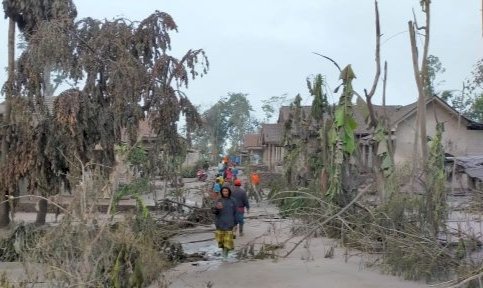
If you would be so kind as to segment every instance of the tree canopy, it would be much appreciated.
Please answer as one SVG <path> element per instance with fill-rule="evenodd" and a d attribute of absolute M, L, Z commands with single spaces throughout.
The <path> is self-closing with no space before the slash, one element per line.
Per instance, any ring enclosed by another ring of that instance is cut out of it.
<path fill-rule="evenodd" d="M 441 98 L 449 103 L 458 111 L 470 119 L 478 122 L 483 123 L 483 59 L 480 59 L 475 65 L 470 77 L 463 82 L 461 90 L 450 90 L 442 91 L 440 95 Z"/>
<path fill-rule="evenodd" d="M 196 147 L 203 153 L 210 153 L 212 158 L 216 159 L 225 152 L 234 153 L 239 151 L 243 143 L 243 139 L 246 134 L 254 131 L 258 124 L 256 118 L 252 115 L 253 109 L 247 98 L 248 94 L 240 93 L 228 93 L 227 97 L 221 99 L 208 109 L 202 113 L 203 125 L 201 129 L 196 133 L 194 141 Z"/>
<path fill-rule="evenodd" d="M 29 181 L 29 189 L 53 193 L 56 179 L 64 179 L 75 184 L 79 178 L 56 177 L 60 175 L 77 176 L 81 165 L 92 164 L 102 164 L 104 168 L 112 166 L 114 159 L 114 145 L 121 141 L 122 131 L 126 129 L 131 145 L 136 141 L 138 122 L 144 119 L 150 121 L 154 133 L 158 135 L 159 147 L 169 154 L 175 154 L 180 148 L 177 125 L 181 114 L 185 114 L 189 126 L 194 127 L 201 124 L 199 114 L 181 89 L 188 87 L 189 81 L 207 73 L 208 60 L 203 49 L 190 50 L 179 59 L 169 54 L 171 47 L 171 33 L 177 31 L 177 25 L 169 14 L 157 11 L 139 22 L 133 22 L 126 19 L 101 20 L 87 18 L 73 22 L 76 12 L 72 2 L 60 1 L 3 1 L 6 16 L 18 19 L 19 26 L 27 33 L 26 48 L 17 60 L 14 90 L 16 96 L 11 102 L 13 118 L 8 120 L 13 132 L 7 135 L 6 167 L 2 167 L 0 186 L 7 190 L 7 194 L 15 192 L 18 188 L 18 181 L 25 176 Z M 43 76 L 45 65 L 51 65 L 56 70 L 66 75 L 66 79 L 76 84 L 77 88 L 65 90 L 56 98 L 52 114 L 45 107 L 45 89 L 49 84 Z M 30 4 L 40 5 L 32 16 L 23 11 L 31 9 Z M 48 18 L 44 15 L 57 15 L 61 13 L 72 21 L 65 21 L 66 17 Z M 68 4 L 65 8 L 60 3 Z"/>

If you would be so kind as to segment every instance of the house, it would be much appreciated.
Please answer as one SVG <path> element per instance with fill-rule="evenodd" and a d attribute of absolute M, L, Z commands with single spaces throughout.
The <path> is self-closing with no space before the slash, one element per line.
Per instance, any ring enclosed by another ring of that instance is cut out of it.
<path fill-rule="evenodd" d="M 252 133 L 244 135 L 243 150 L 244 159 L 242 159 L 242 163 L 249 163 L 252 165 L 258 165 L 262 164 L 266 166 L 271 170 L 275 169 L 278 166 L 282 166 L 283 156 L 283 125 L 276 123 L 274 124 L 263 124 L 259 132 L 260 133 Z"/>
<path fill-rule="evenodd" d="M 244 150 L 243 154 L 246 160 L 243 161 L 249 160 L 251 165 L 262 164 L 266 166 L 271 170 L 281 170 L 284 156 L 284 145 L 283 141 L 284 125 L 290 116 L 290 106 L 282 106 L 279 112 L 279 117 L 277 123 L 263 123 L 259 132 L 260 133 L 253 133 L 245 135 L 243 145 Z M 310 115 L 311 106 L 303 106 L 303 117 Z"/>
<path fill-rule="evenodd" d="M 483 124 L 475 122 L 461 115 L 443 100 L 436 96 L 426 99 L 426 121 L 428 138 L 434 137 L 436 133 L 436 123 L 443 123 L 444 130 L 442 142 L 447 156 L 468 157 L 483 155 Z M 379 105 L 374 105 L 374 110 L 378 117 L 384 116 L 388 119 L 391 135 L 395 163 L 400 166 L 412 161 L 416 128 L 417 102 L 407 105 L 388 105 L 384 107 Z M 264 162 L 268 163 L 270 167 L 274 167 L 276 162 L 283 159 L 284 151 L 282 140 L 283 126 L 290 116 L 290 107 L 284 106 L 280 108 L 277 124 L 263 124 L 261 134 L 262 153 Z M 363 101 L 358 101 L 358 105 L 354 105 L 354 117 L 358 125 L 355 133 L 359 143 L 358 157 L 362 166 L 368 169 L 372 168 L 377 152 L 372 138 L 374 130 L 367 127 L 364 110 L 368 110 Z M 301 106 L 302 117 L 308 124 L 311 128 L 310 115 L 311 106 Z M 317 141 L 317 136 L 307 135 L 307 129 L 301 129 L 299 137 L 305 137 Z M 481 175 L 472 167 L 472 175 Z"/>
<path fill-rule="evenodd" d="M 283 143 L 283 124 L 277 123 L 275 124 L 262 124 L 261 132 L 260 133 L 261 139 L 263 163 L 268 166 L 269 170 L 274 170 L 278 166 L 282 166 L 283 158 L 284 154 Z"/>
<path fill-rule="evenodd" d="M 256 165 L 261 164 L 263 157 L 263 151 L 261 143 L 261 133 L 252 133 L 244 135 L 243 145 L 242 158 L 241 163 L 248 163 L 252 165 Z"/>
<path fill-rule="evenodd" d="M 156 134 L 153 130 L 150 119 L 148 118 L 139 121 L 137 132 L 137 141 L 144 149 L 148 150 L 152 149 L 152 145 L 155 143 L 158 138 Z M 189 148 L 188 148 L 184 162 L 182 163 L 182 167 L 189 167 L 193 166 L 197 164 L 201 158 L 201 155 L 199 151 Z M 126 128 L 123 128 L 121 132 L 121 143 L 128 143 L 128 136 Z M 178 139 L 183 143 L 187 144 L 186 138 L 178 134 Z"/>
<path fill-rule="evenodd" d="M 426 120 L 427 134 L 428 138 L 434 137 L 436 133 L 436 123 L 443 123 L 444 132 L 442 138 L 443 146 L 446 154 L 454 156 L 462 156 L 483 155 L 483 124 L 477 123 L 461 115 L 443 100 L 436 96 L 426 99 Z M 381 106 L 375 106 L 375 112 L 380 116 L 387 115 L 392 135 L 394 151 L 394 159 L 397 165 L 412 161 L 414 146 L 414 141 L 416 129 L 417 103 L 413 103 L 405 106 L 387 106 L 385 109 Z M 363 127 L 359 115 L 358 118 L 359 127 Z M 355 109 L 355 114 L 358 114 L 357 109 Z M 358 132 L 361 133 L 364 127 Z"/>

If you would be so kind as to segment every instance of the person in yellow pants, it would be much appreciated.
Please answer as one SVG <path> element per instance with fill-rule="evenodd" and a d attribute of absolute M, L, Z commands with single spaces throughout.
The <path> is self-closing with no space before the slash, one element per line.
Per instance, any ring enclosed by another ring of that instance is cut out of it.
<path fill-rule="evenodd" d="M 215 225 L 216 229 L 215 234 L 215 238 L 218 243 L 218 247 L 222 249 L 223 259 L 226 260 L 230 251 L 234 249 L 234 228 L 237 224 L 237 209 L 235 200 L 231 198 L 231 189 L 228 187 L 223 187 L 221 191 L 221 197 L 215 202 L 215 206 L 213 208 L 213 212 L 215 215 Z"/>

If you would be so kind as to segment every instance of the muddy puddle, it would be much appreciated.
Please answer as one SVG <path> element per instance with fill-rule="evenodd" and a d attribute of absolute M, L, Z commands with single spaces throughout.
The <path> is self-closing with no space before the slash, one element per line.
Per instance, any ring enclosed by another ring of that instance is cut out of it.
<path fill-rule="evenodd" d="M 237 253 L 236 251 L 231 251 L 227 259 L 223 259 L 220 247 L 219 249 L 216 242 L 214 239 L 214 232 L 204 232 L 206 233 L 184 234 L 178 235 L 172 239 L 172 241 L 179 242 L 182 246 L 184 253 L 187 257 L 184 262 L 190 263 L 193 266 L 198 266 L 205 267 L 209 271 L 218 269 L 222 263 L 233 263 L 238 262 Z M 207 227 L 201 227 L 205 229 Z"/>

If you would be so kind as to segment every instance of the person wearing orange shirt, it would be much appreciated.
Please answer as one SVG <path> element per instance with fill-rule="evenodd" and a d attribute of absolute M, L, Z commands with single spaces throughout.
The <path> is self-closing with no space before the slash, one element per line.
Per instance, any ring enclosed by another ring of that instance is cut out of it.
<path fill-rule="evenodd" d="M 257 202 L 261 201 L 261 194 L 259 190 L 260 178 L 259 174 L 257 172 L 253 172 L 250 176 L 250 181 L 255 194 L 255 198 L 257 201 Z"/>

